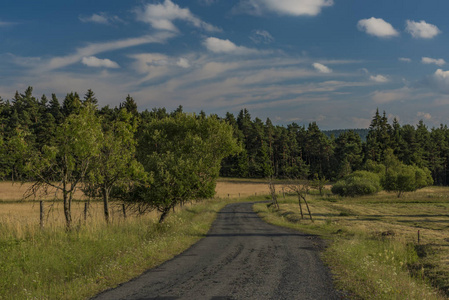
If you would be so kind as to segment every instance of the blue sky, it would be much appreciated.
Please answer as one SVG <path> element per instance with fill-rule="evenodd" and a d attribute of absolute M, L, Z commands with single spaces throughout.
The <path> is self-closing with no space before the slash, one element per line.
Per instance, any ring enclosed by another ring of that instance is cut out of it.
<path fill-rule="evenodd" d="M 165 0 L 152 1 L 86 0 L 43 1 L 1 0 L 0 9 L 0 97 L 11 100 L 16 90 L 23 92 L 27 86 L 33 86 L 35 96 L 57 94 L 61 102 L 67 93 L 76 91 L 83 95 L 90 88 L 96 93 L 100 105 L 116 106 L 130 94 L 137 102 L 140 110 L 162 107 L 172 110 L 181 104 L 186 111 L 213 113 L 224 116 L 227 111 L 237 114 L 240 109 L 247 108 L 253 117 L 269 118 L 276 124 L 317 122 L 321 129 L 354 128 L 368 127 L 376 108 L 399 120 L 401 124 L 415 124 L 422 119 L 430 127 L 449 123 L 449 20 L 446 15 L 449 10 L 449 1 L 385 0 Z"/>

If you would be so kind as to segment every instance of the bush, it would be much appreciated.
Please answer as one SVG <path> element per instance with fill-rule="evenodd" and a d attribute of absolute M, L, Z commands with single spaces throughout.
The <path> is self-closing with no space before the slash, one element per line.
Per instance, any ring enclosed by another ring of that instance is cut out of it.
<path fill-rule="evenodd" d="M 383 185 L 385 190 L 389 191 L 396 192 L 399 198 L 404 192 L 410 192 L 415 191 L 420 188 L 433 184 L 433 182 L 430 171 L 426 168 L 420 168 L 416 166 L 405 165 L 401 163 L 387 170 L 384 181 Z"/>
<path fill-rule="evenodd" d="M 333 185 L 332 189 L 332 193 L 342 196 L 349 196 L 353 197 L 357 196 L 368 195 L 376 193 L 381 190 L 380 179 L 378 175 L 374 173 L 366 171 L 357 171 L 353 173 L 348 175 L 344 179 L 339 181 Z"/>

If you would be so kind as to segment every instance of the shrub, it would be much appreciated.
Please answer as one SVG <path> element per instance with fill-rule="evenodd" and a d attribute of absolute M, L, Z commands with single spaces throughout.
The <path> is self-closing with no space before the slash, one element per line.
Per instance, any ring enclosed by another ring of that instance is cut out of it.
<path fill-rule="evenodd" d="M 396 192 L 399 198 L 404 192 L 410 192 L 415 191 L 420 188 L 433 184 L 433 182 L 430 171 L 426 168 L 420 168 L 416 166 L 405 165 L 401 163 L 393 167 L 388 169 L 386 173 L 385 178 L 383 185 L 385 190 L 390 191 Z"/>
<path fill-rule="evenodd" d="M 368 195 L 376 193 L 381 190 L 380 179 L 378 175 L 374 173 L 366 171 L 357 171 L 348 175 L 343 179 L 334 184 L 332 188 L 332 193 L 342 196 L 350 196 L 352 197 L 357 196 Z"/>

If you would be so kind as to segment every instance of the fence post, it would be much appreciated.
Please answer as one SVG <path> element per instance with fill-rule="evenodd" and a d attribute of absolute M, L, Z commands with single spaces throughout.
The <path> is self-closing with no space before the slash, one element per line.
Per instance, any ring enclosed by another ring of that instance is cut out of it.
<path fill-rule="evenodd" d="M 40 204 L 40 228 L 43 228 L 44 226 L 44 203 L 41 199 Z"/>
<path fill-rule="evenodd" d="M 84 220 L 86 223 L 87 219 L 89 205 L 89 202 L 85 202 L 84 209 Z"/>
<path fill-rule="evenodd" d="M 127 217 L 126 212 L 126 208 L 125 204 L 122 204 L 123 216 L 125 220 Z"/>

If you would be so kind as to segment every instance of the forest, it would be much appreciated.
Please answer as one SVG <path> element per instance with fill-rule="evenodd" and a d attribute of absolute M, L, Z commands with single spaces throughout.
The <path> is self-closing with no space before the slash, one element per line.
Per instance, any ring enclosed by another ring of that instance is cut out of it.
<path fill-rule="evenodd" d="M 416 125 L 400 125 L 396 119 L 389 121 L 385 112 L 376 111 L 364 141 L 360 135 L 364 130 L 337 130 L 338 136 L 327 136 L 314 121 L 306 126 L 293 123 L 286 126 L 274 125 L 270 119 L 263 121 L 257 117 L 253 118 L 247 109 L 243 109 L 235 116 L 229 112 L 223 117 L 212 115 L 208 116 L 202 111 L 197 114 L 184 112 L 182 106 L 171 112 L 162 107 L 139 112 L 135 101 L 130 95 L 117 107 L 99 107 L 94 91 L 90 90 L 82 96 L 75 92 L 68 93 L 61 103 L 54 93 L 49 99 L 44 95 L 39 98 L 33 97 L 33 88 L 29 87 L 22 93 L 17 92 L 11 100 L 0 99 L 0 177 L 4 180 L 36 182 L 30 193 L 42 192 L 51 185 L 63 191 L 66 222 L 71 225 L 70 208 L 74 190 L 82 185 L 86 193 L 102 198 L 105 204 L 105 218 L 108 219 L 108 202 L 110 198 L 126 200 L 135 199 L 158 199 L 138 204 L 140 209 L 158 209 L 162 214 L 162 220 L 173 206 L 189 199 L 210 197 L 214 192 L 216 177 L 302 179 L 339 181 L 358 171 L 376 171 L 381 166 L 406 172 L 417 170 L 433 180 L 426 179 L 424 184 L 448 185 L 449 141 L 449 130 L 447 125 L 429 129 L 422 120 Z"/>

